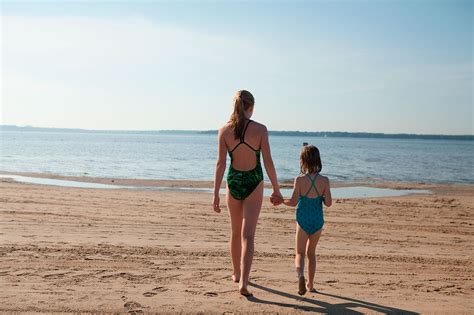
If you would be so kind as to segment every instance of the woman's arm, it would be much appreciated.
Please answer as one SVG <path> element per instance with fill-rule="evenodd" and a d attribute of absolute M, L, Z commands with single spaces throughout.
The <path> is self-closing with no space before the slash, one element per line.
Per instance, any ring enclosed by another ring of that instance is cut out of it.
<path fill-rule="evenodd" d="M 215 212 L 219 213 L 221 212 L 220 205 L 220 200 L 219 193 L 225 171 L 226 165 L 226 155 L 227 151 L 223 135 L 223 130 L 219 128 L 218 137 L 218 156 L 216 166 L 214 181 L 214 189 L 213 208 Z"/>
<path fill-rule="evenodd" d="M 273 189 L 273 195 L 277 196 L 282 197 L 281 195 L 276 173 L 273 161 L 271 155 L 267 128 L 263 125 L 264 131 L 262 137 L 261 144 L 261 148 L 263 155 L 263 160 L 265 168 L 272 185 Z"/>
<path fill-rule="evenodd" d="M 327 177 L 326 180 L 326 184 L 324 189 L 323 196 L 324 204 L 328 207 L 330 207 L 332 204 L 332 198 L 331 194 L 330 187 L 329 179 Z"/>
<path fill-rule="evenodd" d="M 293 189 L 293 193 L 291 199 L 284 199 L 283 203 L 288 206 L 296 206 L 298 201 L 299 191 L 299 187 L 297 183 L 297 178 L 295 178 L 294 183 Z"/>

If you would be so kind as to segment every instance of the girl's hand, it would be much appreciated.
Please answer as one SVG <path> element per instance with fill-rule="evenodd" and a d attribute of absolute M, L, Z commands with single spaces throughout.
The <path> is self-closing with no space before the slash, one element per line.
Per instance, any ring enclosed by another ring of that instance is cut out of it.
<path fill-rule="evenodd" d="M 270 199 L 271 203 L 275 206 L 276 206 L 282 203 L 283 201 L 283 196 L 282 196 L 280 191 L 274 191 L 271 196 Z"/>
<path fill-rule="evenodd" d="M 213 199 L 213 209 L 216 213 L 220 213 L 221 212 L 220 205 L 220 199 L 219 195 L 215 195 Z"/>

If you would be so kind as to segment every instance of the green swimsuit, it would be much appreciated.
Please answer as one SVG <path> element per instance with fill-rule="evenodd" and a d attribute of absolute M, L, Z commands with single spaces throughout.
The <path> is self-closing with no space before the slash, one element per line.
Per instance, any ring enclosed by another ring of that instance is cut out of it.
<path fill-rule="evenodd" d="M 230 193 L 234 199 L 243 200 L 248 197 L 263 180 L 263 173 L 260 160 L 260 149 L 256 150 L 254 148 L 244 141 L 245 134 L 248 126 L 252 121 L 250 119 L 245 127 L 239 142 L 233 149 L 229 151 L 229 155 L 231 159 L 231 163 L 229 169 L 227 177 L 227 183 Z M 233 160 L 232 153 L 240 144 L 244 144 L 254 151 L 256 155 L 256 165 L 254 169 L 247 171 L 242 171 L 234 169 L 232 165 Z"/>

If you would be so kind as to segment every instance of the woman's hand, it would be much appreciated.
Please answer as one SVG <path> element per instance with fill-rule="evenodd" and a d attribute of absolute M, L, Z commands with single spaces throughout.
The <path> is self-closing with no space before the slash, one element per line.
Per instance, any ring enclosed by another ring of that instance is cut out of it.
<path fill-rule="evenodd" d="M 274 191 L 271 196 L 270 198 L 270 202 L 275 206 L 277 206 L 283 203 L 283 197 L 280 191 Z"/>
<path fill-rule="evenodd" d="M 220 199 L 219 195 L 215 195 L 213 199 L 213 210 L 218 213 L 222 212 L 221 211 L 220 206 Z"/>

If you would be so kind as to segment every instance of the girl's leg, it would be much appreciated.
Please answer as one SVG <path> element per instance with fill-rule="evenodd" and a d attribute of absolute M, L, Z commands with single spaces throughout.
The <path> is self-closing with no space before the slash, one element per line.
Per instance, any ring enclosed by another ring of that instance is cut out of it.
<path fill-rule="evenodd" d="M 230 219 L 231 228 L 230 247 L 233 268 L 232 279 L 235 282 L 239 282 L 241 273 L 240 274 L 241 264 L 241 235 L 243 215 L 242 212 L 242 202 L 233 198 L 227 190 L 226 200 Z"/>
<path fill-rule="evenodd" d="M 306 250 L 306 254 L 308 258 L 308 278 L 307 289 L 311 292 L 314 288 L 314 279 L 316 267 L 316 257 L 315 252 L 318 241 L 322 232 L 322 229 L 321 229 L 310 236 L 309 235 L 309 239 L 307 243 Z"/>
<path fill-rule="evenodd" d="M 253 260 L 255 231 L 261 208 L 263 199 L 263 181 L 243 202 L 243 212 L 242 235 L 241 233 L 242 241 L 242 260 L 241 271 L 240 286 L 239 286 L 241 294 L 246 295 L 250 294 L 247 289 L 252 261 Z"/>
<path fill-rule="evenodd" d="M 306 244 L 308 240 L 308 234 L 296 223 L 296 244 L 295 249 L 296 253 L 295 258 L 295 265 L 298 278 L 299 282 L 299 288 L 298 293 L 301 295 L 305 294 L 306 292 L 304 276 L 304 266 L 305 254 Z"/>

